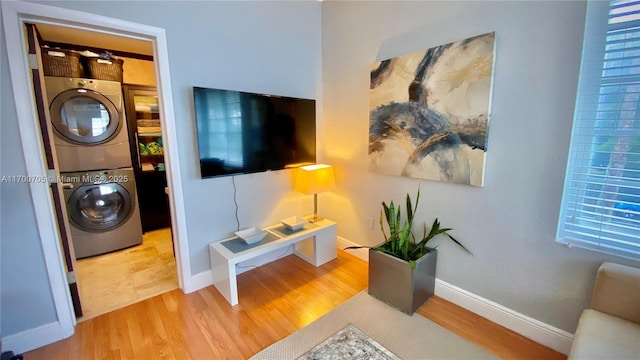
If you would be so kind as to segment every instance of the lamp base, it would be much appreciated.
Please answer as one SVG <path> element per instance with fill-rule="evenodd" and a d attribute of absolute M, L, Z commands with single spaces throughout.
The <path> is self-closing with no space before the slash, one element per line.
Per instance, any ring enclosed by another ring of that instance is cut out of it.
<path fill-rule="evenodd" d="M 324 220 L 324 217 L 323 217 L 316 215 L 312 215 L 307 218 L 307 220 L 311 223 L 315 223 Z"/>
<path fill-rule="evenodd" d="M 315 223 L 320 221 L 324 219 L 324 218 L 319 216 L 318 213 L 318 201 L 317 199 L 318 195 L 316 192 L 314 195 L 314 210 L 313 215 L 311 215 L 308 219 L 309 222 L 311 223 Z"/>

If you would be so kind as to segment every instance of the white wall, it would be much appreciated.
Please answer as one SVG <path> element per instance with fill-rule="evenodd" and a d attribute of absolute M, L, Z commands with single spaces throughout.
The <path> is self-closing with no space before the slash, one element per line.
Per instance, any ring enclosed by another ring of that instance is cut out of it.
<path fill-rule="evenodd" d="M 197 86 L 240 90 L 308 98 L 319 98 L 321 86 L 321 47 L 320 30 L 321 12 L 320 3 L 312 1 L 298 2 L 124 2 L 102 1 L 80 2 L 41 2 L 49 5 L 93 13 L 159 27 L 166 29 L 180 160 L 184 191 L 191 270 L 194 275 L 210 268 L 207 244 L 213 240 L 228 236 L 236 229 L 232 179 L 228 177 L 200 180 L 193 110 L 192 87 Z M 6 336 L 26 328 L 32 328 L 55 320 L 39 239 L 33 224 L 35 218 L 27 186 L 3 186 L 2 227 L 2 335 Z M 312 198 L 291 190 L 291 170 L 236 177 L 240 227 L 267 225 L 280 219 L 312 209 Z M 6 56 L 2 56 L 2 171 L 8 175 L 24 173 L 23 155 L 20 147 L 15 111 L 4 103 L 13 103 Z M 28 270 L 18 269 L 24 276 L 5 282 L 5 277 L 12 274 L 4 268 L 23 264 Z M 12 221 L 9 211 L 20 221 L 5 229 L 4 222 Z M 29 293 L 23 294 L 23 288 L 35 288 L 36 299 Z M 22 302 L 4 300 L 14 293 Z M 16 160 L 5 165 L 6 156 Z M 17 192 L 5 196 L 6 189 Z M 16 202 L 5 204 L 5 197 Z M 2 52 L 8 51 L 3 40 Z M 36 307 L 35 300 L 44 303 Z"/>
<path fill-rule="evenodd" d="M 407 193 L 415 194 L 417 187 L 421 186 L 421 203 L 417 215 L 429 224 L 437 216 L 443 225 L 455 228 L 453 234 L 471 249 L 475 256 L 468 256 L 448 242 L 441 242 L 437 274 L 440 279 L 529 316 L 573 333 L 580 311 L 587 305 L 596 268 L 603 260 L 610 259 L 621 263 L 629 262 L 559 245 L 554 240 L 567 156 L 580 59 L 586 2 L 454 1 L 448 2 L 426 1 L 422 2 L 324 2 L 322 31 L 323 45 L 323 131 L 331 136 L 324 138 L 325 161 L 336 166 L 338 190 L 324 197 L 325 215 L 339 221 L 339 234 L 356 243 L 373 245 L 383 240 L 377 224 L 381 201 L 403 201 Z M 492 112 L 489 129 L 485 184 L 483 188 L 373 174 L 368 172 L 369 66 L 376 61 L 485 33 L 496 31 L 496 57 Z M 375 230 L 368 230 L 369 218 L 375 219 Z"/>

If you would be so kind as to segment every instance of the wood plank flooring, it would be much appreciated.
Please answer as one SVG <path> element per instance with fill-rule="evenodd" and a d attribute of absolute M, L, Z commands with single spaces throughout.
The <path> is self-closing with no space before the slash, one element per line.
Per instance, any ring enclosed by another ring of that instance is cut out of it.
<path fill-rule="evenodd" d="M 557 360 L 566 359 L 566 356 L 554 350 L 539 344 L 487 319 L 436 296 L 431 299 L 418 310 L 419 314 L 466 339 L 471 342 L 504 359 L 533 360 Z"/>
<path fill-rule="evenodd" d="M 143 244 L 114 252 L 76 261 L 76 271 L 83 312 L 83 316 L 79 321 L 84 321 L 91 318 L 166 292 L 178 288 L 177 273 L 171 238 L 171 227 L 147 232 L 143 236 Z"/>
<path fill-rule="evenodd" d="M 313 321 L 367 287 L 367 263 L 342 251 L 338 251 L 338 259 L 317 268 L 292 255 L 242 274 L 238 277 L 239 305 L 232 308 L 212 286 L 187 295 L 177 289 L 78 324 L 75 336 L 25 354 L 28 359 L 245 359 Z M 444 300 L 436 297 L 421 309 L 418 313 L 504 359 L 566 359 L 566 357 Z"/>

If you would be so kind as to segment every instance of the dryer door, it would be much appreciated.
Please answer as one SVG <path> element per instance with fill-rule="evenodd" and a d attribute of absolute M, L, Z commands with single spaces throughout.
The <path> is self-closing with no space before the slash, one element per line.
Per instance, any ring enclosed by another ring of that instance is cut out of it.
<path fill-rule="evenodd" d="M 51 121 L 58 135 L 71 142 L 88 145 L 95 145 L 103 143 L 117 134 L 121 127 L 120 115 L 115 106 L 108 98 L 96 91 L 79 88 L 65 91 L 56 96 L 50 105 Z"/>
<path fill-rule="evenodd" d="M 102 232 L 111 230 L 121 225 L 127 221 L 132 214 L 133 210 L 133 200 L 129 192 L 122 186 L 116 183 L 101 183 L 84 185 L 77 188 L 71 195 L 68 202 L 68 212 L 69 216 L 76 226 L 84 231 L 95 232 Z"/>

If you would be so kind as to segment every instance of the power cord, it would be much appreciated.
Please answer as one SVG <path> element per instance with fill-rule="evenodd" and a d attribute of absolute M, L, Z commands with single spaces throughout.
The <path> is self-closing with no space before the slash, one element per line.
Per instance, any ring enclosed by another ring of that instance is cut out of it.
<path fill-rule="evenodd" d="M 234 189 L 233 197 L 235 206 L 235 216 L 237 224 L 237 231 L 241 230 L 240 229 L 239 217 L 238 215 L 239 207 L 238 205 L 236 195 L 237 197 L 237 190 L 235 180 L 235 176 L 236 175 L 232 176 L 233 189 Z"/>

